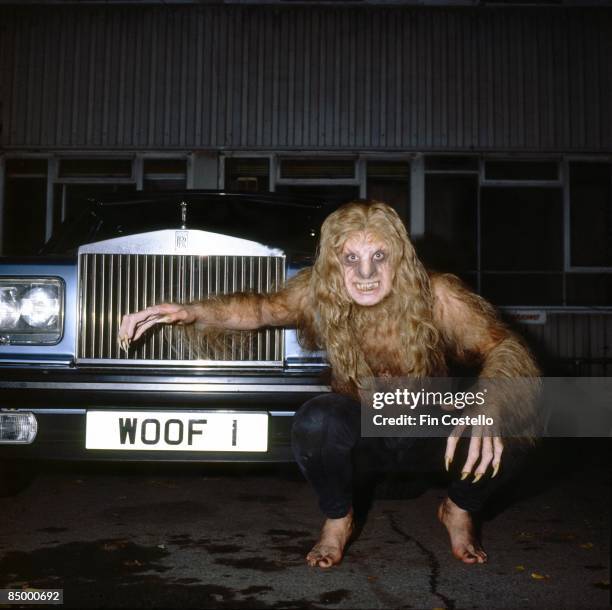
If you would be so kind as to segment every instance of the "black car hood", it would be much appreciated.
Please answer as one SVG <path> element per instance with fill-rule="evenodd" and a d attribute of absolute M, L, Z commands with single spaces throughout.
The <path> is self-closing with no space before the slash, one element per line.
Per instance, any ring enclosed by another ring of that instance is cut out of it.
<path fill-rule="evenodd" d="M 330 207 L 315 199 L 291 199 L 273 194 L 243 194 L 202 191 L 186 191 L 174 193 L 141 193 L 129 199 L 107 199 L 88 202 L 83 214 L 64 224 L 41 253 L 73 253 L 80 245 L 133 234 L 166 229 L 197 229 L 239 237 L 282 249 L 289 254 L 309 256 L 314 253 L 322 220 L 331 211 Z"/>

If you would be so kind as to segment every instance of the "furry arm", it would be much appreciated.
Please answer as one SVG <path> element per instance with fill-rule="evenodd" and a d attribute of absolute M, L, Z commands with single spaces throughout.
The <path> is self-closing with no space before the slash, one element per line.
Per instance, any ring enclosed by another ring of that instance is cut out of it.
<path fill-rule="evenodd" d="M 280 291 L 266 294 L 252 293 L 241 293 L 213 297 L 204 301 L 185 304 L 173 303 L 162 303 L 124 316 L 118 334 L 118 340 L 121 347 L 127 351 L 131 342 L 137 340 L 150 328 L 158 324 L 173 324 L 188 325 L 195 330 L 202 331 L 208 328 L 215 328 L 223 330 L 251 330 L 266 326 L 294 325 L 302 317 L 307 305 L 307 288 L 311 271 L 307 269 L 300 272 L 290 279 Z"/>
<path fill-rule="evenodd" d="M 309 274 L 306 270 L 300 272 L 286 282 L 284 286 L 280 291 L 272 293 L 238 293 L 216 297 L 203 301 L 190 304 L 194 312 L 194 322 L 197 329 L 211 326 L 229 330 L 253 330 L 261 327 L 272 326 L 295 326 L 300 318 L 306 306 L 307 285 Z"/>
<path fill-rule="evenodd" d="M 478 364 L 480 368 L 480 378 L 502 380 L 498 383 L 494 382 L 487 398 L 486 413 L 494 417 L 498 435 L 533 439 L 537 431 L 536 405 L 540 371 L 532 355 L 521 338 L 510 330 L 501 320 L 492 305 L 471 291 L 454 275 L 444 274 L 431 277 L 434 296 L 434 320 L 442 335 L 447 353 L 453 358 L 463 363 Z"/>

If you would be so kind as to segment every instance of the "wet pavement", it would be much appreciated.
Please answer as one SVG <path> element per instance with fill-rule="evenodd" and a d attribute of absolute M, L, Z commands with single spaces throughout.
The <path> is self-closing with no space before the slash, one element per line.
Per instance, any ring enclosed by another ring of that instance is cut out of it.
<path fill-rule="evenodd" d="M 590 442 L 588 447 L 567 441 L 542 447 L 523 475 L 489 512 L 483 526 L 483 542 L 491 558 L 487 565 L 466 566 L 452 559 L 445 532 L 435 519 L 436 506 L 444 496 L 443 487 L 433 486 L 417 496 L 418 485 L 399 481 L 380 490 L 363 528 L 340 566 L 325 571 L 305 566 L 304 556 L 312 545 L 321 521 L 312 493 L 294 467 L 93 466 L 47 467 L 26 490 L 11 498 L 0 499 L 0 588 L 64 588 L 64 605 L 71 607 L 166 607 L 294 609 L 337 608 L 596 608 L 609 606 L 610 478 L 607 441 Z"/>

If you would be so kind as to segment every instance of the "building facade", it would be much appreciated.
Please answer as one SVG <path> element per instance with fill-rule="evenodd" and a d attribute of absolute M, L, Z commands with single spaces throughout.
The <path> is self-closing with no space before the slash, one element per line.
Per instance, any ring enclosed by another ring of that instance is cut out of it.
<path fill-rule="evenodd" d="M 76 212 L 85 197 L 94 193 L 191 188 L 211 188 L 314 194 L 332 203 L 365 196 L 391 202 L 405 219 L 423 257 L 432 266 L 457 273 L 473 287 L 525 323 L 536 345 L 562 368 L 578 374 L 609 375 L 612 340 L 612 30 L 612 10 L 608 7 L 572 7 L 349 5 L 153 3 L 70 3 L 0 4 L 0 212 L 3 254 L 27 254 L 41 245 L 59 224 Z"/>

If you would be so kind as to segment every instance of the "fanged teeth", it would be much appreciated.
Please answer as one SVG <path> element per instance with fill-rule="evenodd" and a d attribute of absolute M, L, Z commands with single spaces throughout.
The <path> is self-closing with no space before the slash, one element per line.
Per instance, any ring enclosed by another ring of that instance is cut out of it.
<path fill-rule="evenodd" d="M 379 287 L 379 282 L 377 281 L 378 282 L 362 283 L 356 283 L 356 286 L 358 290 L 363 291 L 370 291 L 375 289 Z"/>

